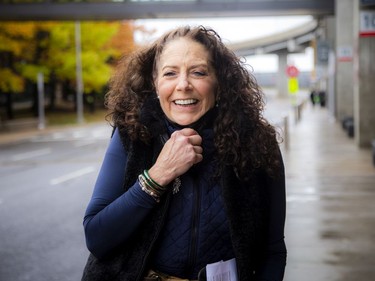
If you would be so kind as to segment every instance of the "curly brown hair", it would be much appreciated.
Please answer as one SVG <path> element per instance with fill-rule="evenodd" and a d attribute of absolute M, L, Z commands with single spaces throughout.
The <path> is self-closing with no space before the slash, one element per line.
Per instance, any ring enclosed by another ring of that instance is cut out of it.
<path fill-rule="evenodd" d="M 214 124 L 214 142 L 218 155 L 219 170 L 228 165 L 233 166 L 238 176 L 244 179 L 249 178 L 252 173 L 260 168 L 271 176 L 275 176 L 281 165 L 277 137 L 277 130 L 265 120 L 262 114 L 265 106 L 263 93 L 257 83 L 255 78 L 248 70 L 244 61 L 225 46 L 220 37 L 214 30 L 202 26 L 196 27 L 185 26 L 173 30 L 165 34 L 151 45 L 137 51 L 131 55 L 120 60 L 117 70 L 110 82 L 110 89 L 106 96 L 106 103 L 109 110 L 109 116 L 113 126 L 124 128 L 132 140 L 140 140 L 148 144 L 150 137 L 150 133 L 145 125 L 140 122 L 140 114 L 143 104 L 147 101 L 156 97 L 154 82 L 155 72 L 155 66 L 166 45 L 172 40 L 183 37 L 191 39 L 203 45 L 210 52 L 218 83 L 216 95 L 218 114 Z"/>

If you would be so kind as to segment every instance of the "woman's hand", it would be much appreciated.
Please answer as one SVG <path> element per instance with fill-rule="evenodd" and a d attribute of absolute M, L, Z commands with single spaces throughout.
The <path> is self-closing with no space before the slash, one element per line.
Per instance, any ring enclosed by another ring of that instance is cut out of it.
<path fill-rule="evenodd" d="M 204 160 L 202 154 L 203 150 L 201 146 L 202 140 L 201 136 L 194 130 L 190 128 L 184 128 L 184 129 L 174 132 L 169 140 L 165 144 L 155 163 L 148 172 L 151 178 L 159 184 L 165 186 L 179 176 L 183 174 L 190 169 L 194 165 Z"/>

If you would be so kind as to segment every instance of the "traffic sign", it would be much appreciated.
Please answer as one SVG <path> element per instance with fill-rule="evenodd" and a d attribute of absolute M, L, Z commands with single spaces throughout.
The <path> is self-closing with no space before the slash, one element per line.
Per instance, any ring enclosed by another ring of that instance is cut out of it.
<path fill-rule="evenodd" d="M 299 75 L 299 71 L 296 66 L 292 65 L 290 66 L 288 66 L 286 70 L 287 75 L 290 77 L 297 77 Z"/>
<path fill-rule="evenodd" d="M 292 77 L 288 79 L 288 90 L 289 94 L 297 94 L 299 90 L 299 88 L 298 79 L 294 77 Z"/>

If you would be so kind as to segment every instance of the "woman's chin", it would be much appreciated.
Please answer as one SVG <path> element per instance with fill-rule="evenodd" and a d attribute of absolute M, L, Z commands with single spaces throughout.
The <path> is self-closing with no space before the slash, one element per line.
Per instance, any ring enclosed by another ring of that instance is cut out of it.
<path fill-rule="evenodd" d="M 176 124 L 182 127 L 189 127 L 195 123 L 196 122 L 175 122 Z"/>
<path fill-rule="evenodd" d="M 188 127 L 193 124 L 197 122 L 200 118 L 174 118 L 173 122 L 180 126 L 187 127 Z"/>

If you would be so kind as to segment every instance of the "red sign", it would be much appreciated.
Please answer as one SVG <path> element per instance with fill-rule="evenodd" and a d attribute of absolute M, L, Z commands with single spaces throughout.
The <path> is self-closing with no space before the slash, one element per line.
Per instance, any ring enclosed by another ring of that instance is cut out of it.
<path fill-rule="evenodd" d="M 296 67 L 292 65 L 293 66 L 288 66 L 286 70 L 287 75 L 290 77 L 297 77 L 299 74 L 299 70 L 296 68 L 298 67 Z"/>
<path fill-rule="evenodd" d="M 371 10 L 372 11 L 361 11 L 360 14 L 360 31 L 359 35 L 362 37 L 375 36 L 375 11 Z"/>

